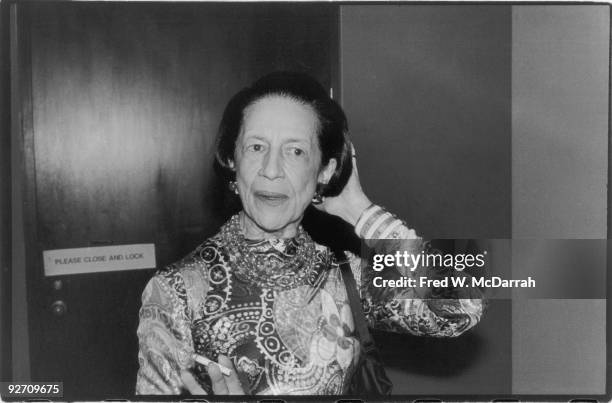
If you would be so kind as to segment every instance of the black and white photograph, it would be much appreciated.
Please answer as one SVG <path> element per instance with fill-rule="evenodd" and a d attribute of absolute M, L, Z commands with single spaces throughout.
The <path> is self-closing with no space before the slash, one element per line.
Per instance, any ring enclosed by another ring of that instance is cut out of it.
<path fill-rule="evenodd" d="M 2 400 L 95 401 L 118 399 L 129 401 L 262 401 L 485 401 L 610 401 L 608 308 L 610 233 L 610 91 L 611 7 L 606 3 L 448 2 L 371 2 L 27 1 L 0 2 L 0 396 Z"/>

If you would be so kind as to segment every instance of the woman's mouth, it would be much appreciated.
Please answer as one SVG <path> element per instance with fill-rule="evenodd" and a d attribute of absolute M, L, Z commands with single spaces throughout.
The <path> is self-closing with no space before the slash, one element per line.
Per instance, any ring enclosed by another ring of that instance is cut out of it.
<path fill-rule="evenodd" d="M 285 202 L 289 198 L 286 194 L 274 192 L 266 191 L 255 191 L 254 194 L 257 199 L 266 203 L 267 204 L 275 206 L 279 205 Z"/>

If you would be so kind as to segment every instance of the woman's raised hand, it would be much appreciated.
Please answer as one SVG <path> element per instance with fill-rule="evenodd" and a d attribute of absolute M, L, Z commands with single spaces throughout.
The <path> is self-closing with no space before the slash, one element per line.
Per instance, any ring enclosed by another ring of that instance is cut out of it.
<path fill-rule="evenodd" d="M 329 214 L 336 215 L 354 226 L 363 211 L 372 204 L 368 197 L 365 195 L 360 182 L 358 173 L 355 148 L 351 143 L 352 153 L 352 162 L 353 168 L 352 173 L 346 185 L 340 194 L 334 197 L 326 197 L 321 204 L 315 205 L 316 208 Z"/>
<path fill-rule="evenodd" d="M 243 395 L 245 394 L 235 369 L 230 359 L 220 354 L 218 361 L 220 365 L 231 370 L 230 375 L 224 375 L 218 365 L 213 362 L 207 366 L 208 374 L 211 380 L 214 395 Z M 181 373 L 181 379 L 185 390 L 193 395 L 206 395 L 206 392 L 198 383 L 191 372 L 184 370 Z"/>

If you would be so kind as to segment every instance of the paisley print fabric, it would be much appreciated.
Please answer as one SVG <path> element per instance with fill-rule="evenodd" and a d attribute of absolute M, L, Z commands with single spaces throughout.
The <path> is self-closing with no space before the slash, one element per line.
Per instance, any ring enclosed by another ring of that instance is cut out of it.
<path fill-rule="evenodd" d="M 136 394 L 181 394 L 180 370 L 191 369 L 206 392 L 213 393 L 205 367 L 191 362 L 188 356 L 195 352 L 216 361 L 220 354 L 230 357 L 237 371 L 246 394 L 273 395 L 336 395 L 346 391 L 360 354 L 360 345 L 356 338 L 352 315 L 338 265 L 328 248 L 316 244 L 315 262 L 288 287 L 274 288 L 265 283 L 258 285 L 234 270 L 221 236 L 217 235 L 203 243 L 184 259 L 161 270 L 151 279 L 143 293 L 138 332 L 140 368 L 137 375 Z M 366 317 L 372 327 L 420 335 L 439 336 L 456 336 L 475 325 L 482 314 L 482 301 L 478 299 L 453 299 L 435 300 L 419 299 L 412 295 L 382 295 L 369 288 L 365 276 L 360 291 Z M 251 241 L 249 247 L 257 254 L 264 255 L 271 260 L 290 259 L 296 248 L 295 239 Z M 404 225 L 387 219 L 385 225 L 394 225 L 393 234 L 398 240 L 419 238 Z M 351 267 L 357 280 L 361 279 L 360 258 L 350 254 Z M 362 232 L 371 230 L 371 225 L 361 223 Z"/>

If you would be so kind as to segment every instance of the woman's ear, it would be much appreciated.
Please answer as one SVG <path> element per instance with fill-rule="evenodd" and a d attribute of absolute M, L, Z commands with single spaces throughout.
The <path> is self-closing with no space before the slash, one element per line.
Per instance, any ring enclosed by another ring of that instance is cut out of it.
<path fill-rule="evenodd" d="M 335 158 L 331 158 L 326 166 L 319 172 L 318 179 L 318 183 L 327 184 L 328 184 L 336 169 L 337 165 L 337 161 Z"/>

